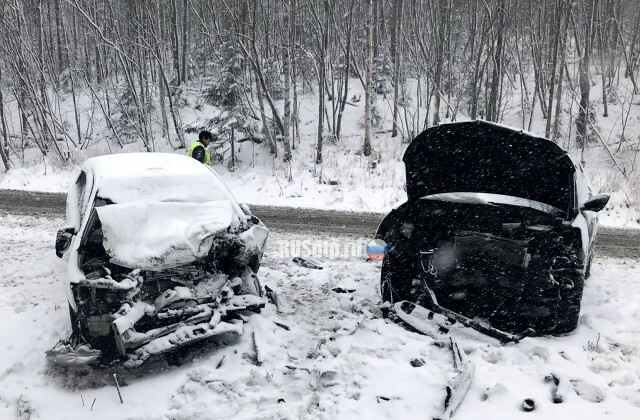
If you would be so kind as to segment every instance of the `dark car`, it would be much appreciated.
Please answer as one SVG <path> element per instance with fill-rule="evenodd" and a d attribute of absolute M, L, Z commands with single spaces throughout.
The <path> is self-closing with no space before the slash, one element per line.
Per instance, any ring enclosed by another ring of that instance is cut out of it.
<path fill-rule="evenodd" d="M 415 138 L 405 151 L 407 201 L 388 214 L 378 228 L 377 237 L 388 244 L 388 254 L 382 265 L 381 290 L 383 300 L 393 303 L 407 301 L 420 305 L 435 304 L 507 332 L 518 333 L 531 328 L 537 334 L 570 332 L 577 326 L 585 278 L 589 276 L 597 231 L 597 213 L 608 203 L 609 195 L 594 195 L 580 164 L 574 162 L 562 148 L 552 141 L 523 131 L 484 121 L 472 121 L 442 125 L 428 129 Z"/>

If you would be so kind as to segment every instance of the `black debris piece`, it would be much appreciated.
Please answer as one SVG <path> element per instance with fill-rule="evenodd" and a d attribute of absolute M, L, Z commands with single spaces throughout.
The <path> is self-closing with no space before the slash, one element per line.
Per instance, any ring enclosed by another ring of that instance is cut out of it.
<path fill-rule="evenodd" d="M 347 289 L 340 287 L 336 287 L 332 289 L 333 292 L 340 293 L 352 293 L 356 291 L 355 289 Z"/>
<path fill-rule="evenodd" d="M 315 261 L 306 258 L 300 257 L 294 257 L 292 261 L 296 264 L 301 266 L 305 268 L 314 269 L 319 269 L 319 270 L 323 269 L 323 266 L 319 263 Z"/>
<path fill-rule="evenodd" d="M 424 365 L 425 363 L 425 361 L 421 358 L 412 359 L 410 363 L 412 367 L 420 367 Z"/>
<path fill-rule="evenodd" d="M 533 399 L 524 399 L 522 405 L 522 407 L 523 411 L 528 412 L 534 411 L 536 407 L 535 402 Z"/>

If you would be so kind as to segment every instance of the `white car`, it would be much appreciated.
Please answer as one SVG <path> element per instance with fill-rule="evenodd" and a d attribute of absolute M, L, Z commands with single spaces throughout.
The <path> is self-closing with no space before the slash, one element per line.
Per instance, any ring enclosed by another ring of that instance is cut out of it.
<path fill-rule="evenodd" d="M 125 360 L 125 366 L 138 366 L 149 358 L 198 341 L 223 334 L 242 332 L 242 323 L 232 316 L 238 310 L 259 310 L 266 302 L 256 273 L 259 268 L 268 233 L 263 223 L 251 214 L 247 206 L 238 204 L 229 189 L 213 169 L 187 156 L 157 153 L 134 153 L 101 156 L 87 160 L 67 196 L 67 226 L 59 231 L 56 240 L 57 256 L 68 258 L 69 281 L 68 300 L 73 333 L 71 339 L 60 343 L 48 353 L 50 359 L 60 364 L 107 363 L 115 359 Z"/>

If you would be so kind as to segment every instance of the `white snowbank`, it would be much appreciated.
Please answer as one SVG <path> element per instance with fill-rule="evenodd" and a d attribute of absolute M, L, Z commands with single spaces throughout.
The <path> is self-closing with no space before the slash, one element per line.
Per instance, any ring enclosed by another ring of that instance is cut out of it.
<path fill-rule="evenodd" d="M 172 267 L 192 262 L 207 254 L 216 235 L 226 231 L 232 223 L 232 210 L 231 203 L 225 200 L 199 204 L 167 202 L 135 202 L 109 205 L 97 208 L 98 215 L 102 223 L 103 237 L 103 245 L 114 263 L 127 267 L 151 270 Z"/>

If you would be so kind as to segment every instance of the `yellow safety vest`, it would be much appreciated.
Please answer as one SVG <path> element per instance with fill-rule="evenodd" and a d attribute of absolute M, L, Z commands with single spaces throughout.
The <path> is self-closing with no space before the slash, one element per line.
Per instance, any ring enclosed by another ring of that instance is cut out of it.
<path fill-rule="evenodd" d="M 192 143 L 189 150 L 189 156 L 193 158 L 193 153 L 196 148 L 200 146 L 204 147 L 205 154 L 204 159 L 204 164 L 209 165 L 211 164 L 211 158 L 209 152 L 204 144 L 199 141 L 199 140 Z"/>

